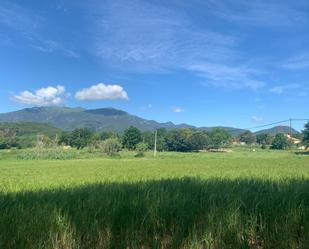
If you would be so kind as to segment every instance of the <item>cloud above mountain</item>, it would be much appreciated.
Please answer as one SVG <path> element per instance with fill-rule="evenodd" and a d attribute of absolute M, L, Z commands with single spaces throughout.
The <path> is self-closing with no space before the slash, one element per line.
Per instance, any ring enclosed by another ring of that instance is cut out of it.
<path fill-rule="evenodd" d="M 115 85 L 109 84 L 99 83 L 99 84 L 88 87 L 76 92 L 75 97 L 77 100 L 84 101 L 105 100 L 128 100 L 128 95 L 126 91 L 124 90 L 122 86 L 114 84 Z"/>
<path fill-rule="evenodd" d="M 41 88 L 33 92 L 28 91 L 28 90 L 24 91 L 17 95 L 13 95 L 13 100 L 19 103 L 28 105 L 37 106 L 41 106 L 58 105 L 63 104 L 64 100 L 65 87 L 60 85 L 55 87 L 54 86 L 50 86 L 43 88 Z"/>

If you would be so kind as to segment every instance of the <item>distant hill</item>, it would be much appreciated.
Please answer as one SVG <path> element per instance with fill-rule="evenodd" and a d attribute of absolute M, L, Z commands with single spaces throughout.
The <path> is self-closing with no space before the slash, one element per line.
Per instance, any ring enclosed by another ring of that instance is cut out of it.
<path fill-rule="evenodd" d="M 225 130 L 229 132 L 231 135 L 236 137 L 237 136 L 241 134 L 246 131 L 246 130 L 238 128 L 229 127 L 221 126 L 217 126 L 213 127 L 202 127 L 198 129 L 204 130 L 209 132 L 215 128 L 220 128 Z"/>
<path fill-rule="evenodd" d="M 186 124 L 175 124 L 171 122 L 161 123 L 152 120 L 148 120 L 128 113 L 124 111 L 112 108 L 108 108 L 92 109 L 88 110 L 83 108 L 55 107 L 35 107 L 31 108 L 27 108 L 17 111 L 0 114 L 0 122 L 18 123 L 17 125 L 25 130 L 31 131 L 35 134 L 39 133 L 45 130 L 44 134 L 56 134 L 60 129 L 68 131 L 78 128 L 86 127 L 97 131 L 106 130 L 104 131 L 122 132 L 130 126 L 134 126 L 143 131 L 164 128 L 168 130 L 179 128 L 190 128 L 210 131 L 214 128 L 222 128 L 230 132 L 233 136 L 237 136 L 245 131 L 244 129 L 229 127 L 217 126 L 219 127 L 197 127 Z M 289 127 L 285 126 L 277 126 L 270 129 L 262 130 L 255 133 L 256 134 L 266 133 L 273 135 L 277 133 L 289 133 Z M 293 129 L 292 131 L 295 135 L 299 132 Z M 30 123 L 21 123 L 19 122 L 32 122 Z"/>
<path fill-rule="evenodd" d="M 290 127 L 286 126 L 276 126 L 269 129 L 266 129 L 255 132 L 256 135 L 263 134 L 276 135 L 278 133 L 282 133 L 286 134 L 290 133 Z M 299 134 L 299 132 L 297 130 L 293 129 L 291 130 L 292 134 Z"/>
<path fill-rule="evenodd" d="M 90 110 L 88 110 L 81 108 L 53 107 L 35 107 L 31 108 L 28 108 L 13 112 L 0 114 L 0 122 L 19 122 L 24 121 L 42 123 L 46 123 L 58 128 L 65 130 L 72 130 L 76 128 L 88 127 L 94 130 L 104 130 L 117 132 L 121 132 L 130 126 L 134 126 L 142 130 L 150 130 L 163 127 L 167 129 L 191 127 L 194 128 L 193 126 L 185 125 L 176 125 L 170 122 L 164 123 L 159 123 L 152 120 L 148 120 L 129 114 L 126 112 L 112 108 L 105 108 Z"/>
<path fill-rule="evenodd" d="M 179 124 L 177 125 L 171 122 L 161 123 L 151 120 L 147 120 L 128 113 L 124 111 L 111 108 L 105 108 L 88 110 L 83 108 L 53 107 L 34 107 L 32 108 L 26 108 L 18 111 L 0 114 L 0 122 L 29 122 L 44 123 L 68 131 L 78 128 L 87 127 L 97 131 L 103 130 L 117 132 L 121 132 L 130 126 L 134 126 L 143 131 L 148 130 L 152 130 L 160 128 L 164 128 L 168 130 L 178 128 L 198 128 L 194 126 L 186 124 Z M 232 135 L 236 136 L 245 131 L 244 130 L 230 127 L 220 127 L 229 131 Z M 209 131 L 215 127 L 203 127 L 198 129 Z"/>

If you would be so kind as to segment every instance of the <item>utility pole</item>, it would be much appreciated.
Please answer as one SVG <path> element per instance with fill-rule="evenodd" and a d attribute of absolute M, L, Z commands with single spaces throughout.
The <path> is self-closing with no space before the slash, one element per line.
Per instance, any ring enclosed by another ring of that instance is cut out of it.
<path fill-rule="evenodd" d="M 156 157 L 157 151 L 157 130 L 155 130 L 155 137 L 154 150 L 154 157 Z"/>
<path fill-rule="evenodd" d="M 290 127 L 289 126 L 290 130 L 290 137 L 292 137 L 292 119 L 290 117 L 289 121 Z"/>

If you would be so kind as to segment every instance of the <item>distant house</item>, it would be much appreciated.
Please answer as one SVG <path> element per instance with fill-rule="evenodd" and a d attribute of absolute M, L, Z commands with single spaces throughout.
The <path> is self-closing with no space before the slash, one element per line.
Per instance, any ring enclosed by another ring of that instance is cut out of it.
<path fill-rule="evenodd" d="M 235 145 L 246 145 L 246 143 L 244 142 L 237 141 L 233 141 L 232 144 Z"/>
<path fill-rule="evenodd" d="M 297 145 L 301 144 L 301 140 L 293 137 L 289 134 L 285 134 L 285 135 L 288 139 L 289 140 L 295 145 Z"/>

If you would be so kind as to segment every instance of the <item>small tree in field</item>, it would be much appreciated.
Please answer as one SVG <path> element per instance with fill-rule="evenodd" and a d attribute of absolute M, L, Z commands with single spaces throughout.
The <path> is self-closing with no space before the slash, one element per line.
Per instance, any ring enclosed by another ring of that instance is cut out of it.
<path fill-rule="evenodd" d="M 126 129 L 122 138 L 122 143 L 124 147 L 130 150 L 134 150 L 136 147 L 136 145 L 142 141 L 142 135 L 139 129 L 135 127 L 132 126 L 127 129 Z"/>
<path fill-rule="evenodd" d="M 240 142 L 244 142 L 245 144 L 250 145 L 256 142 L 256 138 L 254 134 L 253 133 L 249 131 L 247 131 L 243 132 L 243 133 L 239 135 L 239 140 Z"/>
<path fill-rule="evenodd" d="M 277 133 L 272 143 L 271 148 L 272 149 L 282 150 L 287 149 L 291 147 L 291 143 L 285 135 L 281 133 Z"/>
<path fill-rule="evenodd" d="M 306 147 L 307 149 L 309 146 L 309 121 L 305 126 L 305 128 L 303 132 L 303 137 L 302 141 L 303 143 Z"/>
<path fill-rule="evenodd" d="M 209 134 L 209 149 L 217 149 L 226 147 L 230 145 L 232 137 L 231 137 L 230 133 L 225 130 L 221 128 L 214 128 Z"/>
<path fill-rule="evenodd" d="M 118 139 L 116 138 L 108 138 L 102 142 L 102 151 L 108 155 L 108 156 L 112 156 L 117 155 L 117 154 L 120 150 L 121 152 L 122 146 Z"/>
<path fill-rule="evenodd" d="M 256 142 L 261 145 L 270 145 L 272 144 L 273 136 L 272 136 L 268 134 L 263 133 L 256 136 Z"/>
<path fill-rule="evenodd" d="M 136 149 L 137 153 L 136 157 L 144 157 L 144 153 L 148 150 L 148 145 L 144 143 L 139 143 L 136 145 Z"/>

